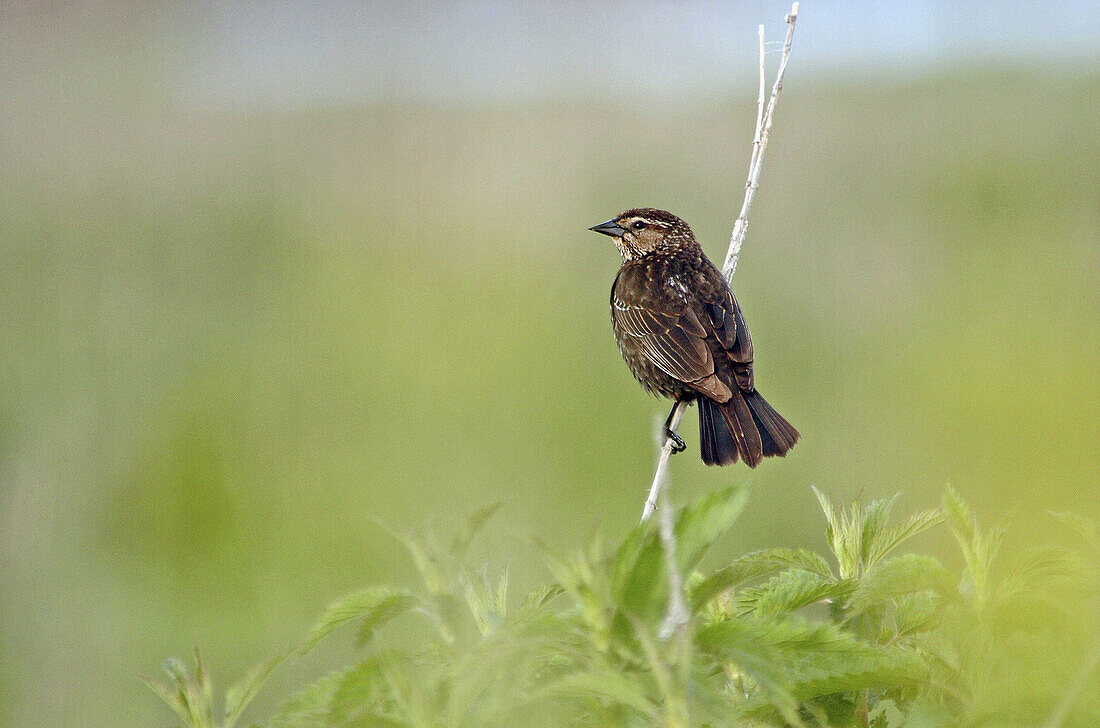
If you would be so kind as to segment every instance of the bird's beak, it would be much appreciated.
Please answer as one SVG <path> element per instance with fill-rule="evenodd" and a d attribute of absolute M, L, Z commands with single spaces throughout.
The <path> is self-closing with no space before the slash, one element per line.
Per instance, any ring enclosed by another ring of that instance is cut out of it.
<path fill-rule="evenodd" d="M 589 228 L 590 230 L 610 236 L 615 237 L 622 237 L 626 232 L 626 230 L 620 227 L 615 219 L 612 219 Z"/>

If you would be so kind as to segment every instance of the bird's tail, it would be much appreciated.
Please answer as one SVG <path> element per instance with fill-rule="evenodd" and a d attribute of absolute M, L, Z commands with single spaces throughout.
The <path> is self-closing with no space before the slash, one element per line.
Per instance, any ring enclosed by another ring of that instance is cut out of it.
<path fill-rule="evenodd" d="M 746 393 L 736 389 L 727 403 L 718 403 L 705 397 L 698 397 L 700 420 L 700 446 L 702 459 L 706 465 L 726 465 L 734 463 L 740 458 L 751 467 L 755 467 L 764 457 L 785 455 L 799 439 L 798 431 L 772 408 L 756 390 Z"/>

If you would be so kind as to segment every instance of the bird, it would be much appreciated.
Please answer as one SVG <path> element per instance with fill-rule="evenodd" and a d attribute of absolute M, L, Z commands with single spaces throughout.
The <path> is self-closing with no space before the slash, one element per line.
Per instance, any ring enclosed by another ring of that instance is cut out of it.
<path fill-rule="evenodd" d="M 680 403 L 699 403 L 700 455 L 706 465 L 724 466 L 742 461 L 753 469 L 767 456 L 784 456 L 799 440 L 799 432 L 768 403 L 755 388 L 753 346 L 745 319 L 724 275 L 706 256 L 689 225 L 674 214 L 654 208 L 633 208 L 588 229 L 611 237 L 623 258 L 611 290 L 610 305 L 613 328 L 618 347 L 635 378 L 650 392 L 676 401 L 664 425 L 666 436 L 673 441 L 675 453 L 687 449 L 683 440 L 671 428 L 672 417 Z"/>

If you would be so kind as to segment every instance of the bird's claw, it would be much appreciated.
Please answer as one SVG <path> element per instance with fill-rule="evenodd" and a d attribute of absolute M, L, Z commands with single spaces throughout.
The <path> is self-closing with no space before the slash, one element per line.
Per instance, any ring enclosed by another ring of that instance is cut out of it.
<path fill-rule="evenodd" d="M 679 453 L 686 450 L 686 444 L 680 436 L 669 428 L 666 427 L 665 431 L 666 439 L 673 443 L 672 449 L 672 453 Z"/>

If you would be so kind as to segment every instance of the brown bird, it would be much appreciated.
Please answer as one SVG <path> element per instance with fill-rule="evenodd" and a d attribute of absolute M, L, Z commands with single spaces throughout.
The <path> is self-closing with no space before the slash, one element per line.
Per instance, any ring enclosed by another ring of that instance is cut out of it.
<path fill-rule="evenodd" d="M 612 237 L 624 260 L 612 288 L 610 303 L 614 332 L 621 353 L 636 379 L 652 393 L 683 402 L 698 401 L 702 460 L 709 465 L 728 465 L 740 459 L 753 468 L 766 456 L 784 456 L 799 438 L 799 433 L 767 403 L 755 388 L 753 370 L 753 347 L 745 320 L 724 276 L 706 256 L 687 223 L 671 213 L 651 208 L 632 209 L 589 229 Z M 682 439 L 670 430 L 671 412 L 665 424 L 666 434 L 674 440 L 677 452 L 686 449 Z"/>

